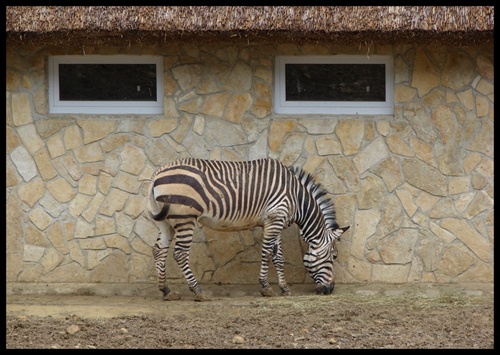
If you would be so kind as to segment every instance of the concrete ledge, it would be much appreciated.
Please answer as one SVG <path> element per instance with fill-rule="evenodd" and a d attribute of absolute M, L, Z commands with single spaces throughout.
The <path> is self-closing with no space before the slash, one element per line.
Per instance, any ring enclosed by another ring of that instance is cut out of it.
<path fill-rule="evenodd" d="M 361 284 L 337 284 L 333 294 L 351 294 L 359 296 L 372 296 L 403 297 L 413 296 L 431 298 L 446 296 L 494 296 L 494 285 L 490 283 L 471 283 L 449 284 L 421 283 L 391 284 L 369 283 Z M 6 286 L 6 296 L 25 295 L 41 295 L 124 296 L 136 296 L 156 298 L 162 296 L 155 283 L 136 283 L 132 284 L 124 283 L 88 283 L 84 284 L 66 283 L 18 283 L 8 282 Z M 260 285 L 256 284 L 224 285 L 208 284 L 201 284 L 202 288 L 211 296 L 225 297 L 260 296 Z M 309 295 L 314 293 L 314 284 L 290 284 L 292 294 L 301 295 Z M 193 295 L 185 283 L 170 282 L 169 286 L 172 290 L 181 294 Z M 276 285 L 271 285 L 278 294 L 280 288 Z"/>

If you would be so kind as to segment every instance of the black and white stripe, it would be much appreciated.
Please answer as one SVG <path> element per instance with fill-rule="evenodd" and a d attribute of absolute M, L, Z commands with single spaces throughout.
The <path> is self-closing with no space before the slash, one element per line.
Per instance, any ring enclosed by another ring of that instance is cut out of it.
<path fill-rule="evenodd" d="M 304 257 L 304 264 L 317 285 L 318 292 L 331 293 L 333 289 L 333 250 L 335 242 L 347 228 L 339 228 L 336 222 L 333 204 L 326 196 L 326 192 L 313 182 L 312 176 L 297 168 L 289 169 L 276 159 L 262 159 L 245 162 L 207 160 L 187 158 L 163 166 L 154 173 L 149 192 L 149 212 L 160 228 L 160 234 L 153 249 L 158 277 L 159 287 L 167 299 L 170 291 L 166 284 L 165 261 L 172 237 L 175 241 L 174 256 L 197 300 L 206 299 L 189 266 L 189 252 L 196 222 L 216 230 L 236 230 L 247 229 L 257 226 L 263 226 L 263 240 L 261 266 L 259 281 L 262 286 L 261 294 L 266 295 L 272 294 L 268 280 L 268 263 L 271 258 L 278 273 L 278 282 L 283 294 L 289 294 L 290 290 L 284 278 L 284 262 L 281 247 L 281 230 L 293 223 L 298 223 L 303 240 L 308 244 L 309 249 Z"/>

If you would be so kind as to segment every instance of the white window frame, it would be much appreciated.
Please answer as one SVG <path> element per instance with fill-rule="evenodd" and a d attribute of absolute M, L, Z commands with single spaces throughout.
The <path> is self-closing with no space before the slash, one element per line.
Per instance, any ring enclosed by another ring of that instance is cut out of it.
<path fill-rule="evenodd" d="M 163 114 L 163 59 L 161 56 L 141 55 L 59 55 L 57 56 L 49 56 L 48 62 L 49 66 L 48 70 L 49 98 L 49 113 L 59 114 L 61 113 L 84 114 Z M 156 64 L 156 83 L 157 101 L 61 101 L 59 89 L 59 64 Z"/>
<path fill-rule="evenodd" d="M 329 55 L 327 56 L 277 56 L 275 60 L 275 81 L 274 106 L 276 114 L 335 114 L 358 115 L 394 115 L 394 66 L 392 56 L 386 55 Z M 374 102 L 364 101 L 352 102 L 330 101 L 286 101 L 285 90 L 285 64 L 385 64 L 386 101 L 382 102 Z"/>

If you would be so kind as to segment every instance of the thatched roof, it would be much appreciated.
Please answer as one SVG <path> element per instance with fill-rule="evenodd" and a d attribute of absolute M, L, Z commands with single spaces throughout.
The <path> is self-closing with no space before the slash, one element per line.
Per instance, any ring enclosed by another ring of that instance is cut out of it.
<path fill-rule="evenodd" d="M 256 41 L 333 41 L 339 44 L 396 44 L 403 43 L 426 44 L 433 43 L 463 45 L 493 42 L 494 6 L 275 6 L 75 6 L 6 6 L 6 24 L 7 44 L 19 43 L 56 44 L 118 44 L 134 42 L 149 43 L 172 40 L 210 40 L 214 39 Z"/>

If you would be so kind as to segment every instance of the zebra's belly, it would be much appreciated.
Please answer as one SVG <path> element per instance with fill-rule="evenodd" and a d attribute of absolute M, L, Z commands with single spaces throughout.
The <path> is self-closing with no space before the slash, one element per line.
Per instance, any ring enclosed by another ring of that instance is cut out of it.
<path fill-rule="evenodd" d="M 199 223 L 210 228 L 215 230 L 226 231 L 233 231 L 244 230 L 253 228 L 257 226 L 262 226 L 263 223 L 260 217 L 249 218 L 247 219 L 242 219 L 234 221 L 221 220 L 211 217 L 203 216 L 198 219 Z"/>

